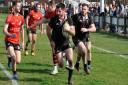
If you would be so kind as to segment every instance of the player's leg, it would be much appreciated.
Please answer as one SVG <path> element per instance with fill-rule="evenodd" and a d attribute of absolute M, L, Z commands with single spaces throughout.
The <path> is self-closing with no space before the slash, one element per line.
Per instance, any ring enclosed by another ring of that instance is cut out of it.
<path fill-rule="evenodd" d="M 54 68 L 52 72 L 50 73 L 53 75 L 57 74 L 58 72 L 58 65 L 61 65 L 63 63 L 61 62 L 63 57 L 62 56 L 62 52 L 56 52 L 55 57 L 56 55 L 57 61 L 57 62 L 54 66 Z"/>
<path fill-rule="evenodd" d="M 29 45 L 32 40 L 32 35 L 31 31 L 28 30 L 28 31 L 27 35 L 28 39 L 25 46 L 25 55 L 28 55 L 28 49 Z"/>
<path fill-rule="evenodd" d="M 81 56 L 77 47 L 76 47 L 77 59 L 75 65 L 76 70 L 79 72 L 80 68 L 80 64 Z"/>
<path fill-rule="evenodd" d="M 84 43 L 83 42 L 79 42 L 77 46 L 78 48 L 78 50 L 80 54 L 82 57 L 84 67 L 84 71 L 88 74 L 90 73 L 89 69 L 87 67 L 87 49 Z"/>
<path fill-rule="evenodd" d="M 68 84 L 72 84 L 73 83 L 72 80 L 73 68 L 74 70 L 73 61 L 73 49 L 71 48 L 69 48 L 65 50 L 65 55 L 69 63 L 69 66 L 65 68 L 69 69 L 68 70 Z"/>
<path fill-rule="evenodd" d="M 15 76 L 16 74 L 16 53 L 15 55 L 14 47 L 12 46 L 10 46 L 6 49 L 8 49 L 8 52 L 12 58 L 12 66 L 13 78 L 16 79 L 17 79 L 17 76 Z"/>
<path fill-rule="evenodd" d="M 7 64 L 9 68 L 12 68 L 12 58 L 8 51 L 8 47 L 13 44 L 9 43 L 10 42 L 5 42 L 6 50 L 7 52 L 8 64 Z"/>
<path fill-rule="evenodd" d="M 21 51 L 19 50 L 15 50 L 16 60 L 15 61 L 15 70 L 13 72 L 13 77 L 14 79 L 18 79 L 16 68 L 17 66 L 16 65 L 20 63 L 21 61 Z"/>
<path fill-rule="evenodd" d="M 40 24 L 39 27 L 39 29 L 42 35 L 44 32 L 44 28 L 43 30 L 44 24 Z"/>
<path fill-rule="evenodd" d="M 35 45 L 37 37 L 37 34 L 36 33 L 32 33 L 32 41 L 31 54 L 33 56 L 35 56 Z"/>
<path fill-rule="evenodd" d="M 91 63 L 92 59 L 91 50 L 91 42 L 89 42 L 91 41 L 87 42 L 87 58 L 88 68 L 91 69 Z"/>
<path fill-rule="evenodd" d="M 12 68 L 12 60 L 10 55 L 8 54 L 10 53 L 7 53 L 8 63 L 8 67 L 11 68 Z"/>
<path fill-rule="evenodd" d="M 52 52 L 53 62 L 54 66 L 53 67 L 53 71 L 50 73 L 53 75 L 58 73 L 58 59 L 56 55 L 55 50 L 56 49 L 52 48 Z"/>
<path fill-rule="evenodd" d="M 89 45 L 91 44 L 87 42 L 83 42 L 85 46 L 86 50 L 85 48 L 86 52 L 86 57 L 87 63 L 88 64 L 84 65 L 84 71 L 88 74 L 90 74 L 91 70 L 90 72 L 89 64 L 92 62 L 90 62 L 91 58 L 89 51 L 91 51 L 88 49 L 92 46 Z"/>

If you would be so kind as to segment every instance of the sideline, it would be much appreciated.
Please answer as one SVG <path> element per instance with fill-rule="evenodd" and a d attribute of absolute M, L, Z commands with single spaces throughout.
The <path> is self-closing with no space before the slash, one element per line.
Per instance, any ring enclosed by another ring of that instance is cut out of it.
<path fill-rule="evenodd" d="M 0 67 L 2 70 L 6 75 L 12 82 L 12 85 L 19 85 L 17 81 L 13 79 L 12 80 L 12 75 L 6 70 L 4 66 L 0 63 Z"/>
<path fill-rule="evenodd" d="M 128 59 L 128 57 L 124 55 L 121 55 L 120 53 L 120 55 L 116 52 L 104 49 L 93 45 L 92 47 L 99 50 L 109 53 L 111 53 L 123 58 Z"/>

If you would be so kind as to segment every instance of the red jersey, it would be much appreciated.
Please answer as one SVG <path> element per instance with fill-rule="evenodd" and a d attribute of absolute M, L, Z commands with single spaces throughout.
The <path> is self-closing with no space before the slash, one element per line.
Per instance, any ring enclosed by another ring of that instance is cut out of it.
<path fill-rule="evenodd" d="M 43 17 L 42 13 L 38 11 L 36 12 L 33 10 L 31 10 L 29 14 L 30 18 L 28 22 L 29 27 L 30 26 L 36 22 L 42 19 Z M 35 26 L 31 29 L 36 29 L 36 26 Z"/>
<path fill-rule="evenodd" d="M 8 32 L 12 34 L 15 34 L 15 38 L 14 38 L 7 36 L 5 37 L 5 41 L 11 42 L 17 44 L 19 44 L 20 37 L 20 33 L 21 27 L 24 23 L 24 17 L 21 15 L 15 16 L 17 15 L 9 14 L 6 19 L 6 23 L 9 25 L 8 28 Z"/>
<path fill-rule="evenodd" d="M 50 19 L 56 15 L 56 11 L 51 12 L 47 11 L 46 12 L 46 13 L 44 17 L 47 19 Z"/>

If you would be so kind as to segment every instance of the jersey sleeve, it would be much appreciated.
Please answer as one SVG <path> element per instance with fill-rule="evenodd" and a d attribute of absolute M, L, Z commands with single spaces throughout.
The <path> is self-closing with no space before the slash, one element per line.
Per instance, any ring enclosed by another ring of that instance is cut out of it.
<path fill-rule="evenodd" d="M 31 16 L 32 16 L 33 12 L 33 10 L 31 10 L 28 15 Z"/>
<path fill-rule="evenodd" d="M 6 19 L 5 23 L 10 23 L 11 21 L 12 16 L 10 15 L 8 15 Z"/>
<path fill-rule="evenodd" d="M 49 15 L 48 10 L 44 16 L 47 20 L 49 17 Z"/>

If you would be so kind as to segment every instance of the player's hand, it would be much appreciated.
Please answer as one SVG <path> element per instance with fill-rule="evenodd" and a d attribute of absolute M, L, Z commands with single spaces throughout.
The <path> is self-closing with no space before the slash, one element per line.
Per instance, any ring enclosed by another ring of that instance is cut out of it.
<path fill-rule="evenodd" d="M 86 28 L 81 28 L 81 32 L 88 32 L 88 29 Z"/>
<path fill-rule="evenodd" d="M 37 24 L 37 22 L 32 22 L 34 23 L 30 26 L 28 27 L 30 28 L 34 28 Z"/>
<path fill-rule="evenodd" d="M 8 36 L 12 38 L 15 38 L 17 36 L 14 34 L 9 34 Z"/>
<path fill-rule="evenodd" d="M 63 31 L 67 32 L 70 31 L 70 27 L 68 23 L 66 22 L 65 22 L 63 27 Z"/>
<path fill-rule="evenodd" d="M 54 41 L 50 41 L 51 47 L 54 48 L 55 48 L 55 44 Z"/>

